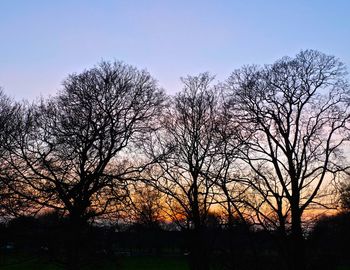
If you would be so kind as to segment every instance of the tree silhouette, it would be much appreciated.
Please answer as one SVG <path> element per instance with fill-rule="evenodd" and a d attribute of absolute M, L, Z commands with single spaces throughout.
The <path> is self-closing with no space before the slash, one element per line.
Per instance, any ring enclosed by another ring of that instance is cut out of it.
<path fill-rule="evenodd" d="M 130 213 L 131 219 L 137 226 L 141 226 L 145 230 L 158 230 L 161 228 L 161 224 L 165 219 L 163 211 L 163 194 L 157 189 L 144 183 L 142 184 L 133 185 L 133 192 L 131 192 L 131 198 L 132 205 Z"/>
<path fill-rule="evenodd" d="M 5 161 L 8 157 L 10 153 L 15 147 L 15 139 L 18 133 L 17 127 L 16 123 L 22 109 L 20 105 L 5 95 L 5 94 L 0 87 L 0 212 L 1 218 L 8 218 L 19 215 L 26 210 L 28 211 L 28 205 L 25 199 L 19 198 L 17 193 L 13 190 L 10 189 L 8 185 L 11 180 L 8 176 L 8 168 Z"/>
<path fill-rule="evenodd" d="M 143 168 L 142 160 L 132 160 L 137 151 L 135 145 L 145 133 L 151 128 L 150 123 L 157 114 L 163 99 L 163 93 L 157 86 L 153 78 L 145 71 L 140 71 L 130 66 L 117 62 L 112 63 L 102 62 L 97 66 L 80 74 L 72 74 L 64 81 L 62 90 L 56 96 L 28 109 L 27 113 L 23 118 L 20 129 L 22 133 L 17 140 L 17 148 L 12 153 L 8 163 L 12 168 L 11 178 L 17 183 L 16 189 L 22 197 L 29 199 L 42 206 L 52 208 L 66 212 L 70 220 L 71 246 L 69 267 L 76 270 L 79 266 L 79 251 L 83 248 L 79 244 L 87 222 L 92 219 L 118 210 L 118 205 L 128 196 L 127 187 L 127 180 Z"/>
<path fill-rule="evenodd" d="M 160 123 L 160 128 L 150 141 L 148 145 L 148 155 L 156 162 L 150 173 L 152 180 L 149 182 L 166 195 L 167 208 L 173 218 L 179 221 L 185 220 L 191 236 L 190 252 L 191 264 L 191 269 L 209 269 L 209 260 L 205 240 L 205 222 L 210 209 L 214 202 L 214 186 L 217 178 L 214 174 L 217 148 L 215 138 L 217 127 L 217 114 L 219 107 L 219 95 L 211 84 L 213 78 L 207 73 L 196 76 L 189 76 L 182 79 L 184 86 L 183 90 L 170 100 L 169 107 L 165 111 Z"/>
<path fill-rule="evenodd" d="M 343 183 L 340 190 L 340 202 L 342 210 L 349 212 L 350 210 L 350 185 L 347 183 Z"/>
<path fill-rule="evenodd" d="M 276 225 L 282 234 L 287 234 L 290 221 L 291 231 L 291 253 L 289 264 L 290 269 L 304 269 L 304 262 L 302 216 L 305 210 L 313 204 L 321 204 L 322 187 L 338 172 L 344 169 L 341 152 L 341 147 L 348 138 L 347 133 L 349 114 L 349 91 L 344 65 L 337 58 L 311 50 L 301 52 L 294 58 L 285 57 L 271 65 L 260 68 L 252 65 L 233 72 L 226 84 L 231 95 L 232 113 L 240 126 L 251 135 L 246 143 L 247 147 L 241 150 L 242 159 L 246 164 L 246 170 L 242 177 L 243 181 L 251 188 L 250 192 L 252 200 L 246 201 L 247 205 L 256 211 L 258 219 L 268 224 Z"/>

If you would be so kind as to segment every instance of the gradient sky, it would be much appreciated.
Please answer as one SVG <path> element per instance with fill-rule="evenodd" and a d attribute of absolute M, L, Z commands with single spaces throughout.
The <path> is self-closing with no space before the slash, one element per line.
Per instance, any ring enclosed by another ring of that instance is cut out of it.
<path fill-rule="evenodd" d="M 270 63 L 286 54 L 292 56 L 302 49 L 316 49 L 329 54 L 336 55 L 350 67 L 350 1 L 346 0 L 249 0 L 226 0 L 206 1 L 176 0 L 172 1 L 160 0 L 156 1 L 136 0 L 113 1 L 103 0 L 98 1 L 78 0 L 0 0 L 0 86 L 4 88 L 5 92 L 16 99 L 28 99 L 32 100 L 41 95 L 45 97 L 56 92 L 67 74 L 89 68 L 101 60 L 120 60 L 138 67 L 147 69 L 170 94 L 182 89 L 178 77 L 208 71 L 218 76 L 217 80 L 224 80 L 234 69 L 246 64 L 261 64 Z"/>

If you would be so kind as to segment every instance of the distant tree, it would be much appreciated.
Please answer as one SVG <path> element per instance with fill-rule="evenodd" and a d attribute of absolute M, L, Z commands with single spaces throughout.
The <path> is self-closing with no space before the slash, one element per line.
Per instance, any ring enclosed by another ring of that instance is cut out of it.
<path fill-rule="evenodd" d="M 349 113 L 349 89 L 344 64 L 334 57 L 313 50 L 301 51 L 295 58 L 285 57 L 271 65 L 261 68 L 254 66 L 248 66 L 233 72 L 227 82 L 227 90 L 230 94 L 231 110 L 233 116 L 240 128 L 249 135 L 249 139 L 245 143 L 246 147 L 240 151 L 241 159 L 246 165 L 240 176 L 241 182 L 250 188 L 250 196 L 244 200 L 246 205 L 254 210 L 263 225 L 277 227 L 283 235 L 289 234 L 289 221 L 291 226 L 290 249 L 285 253 L 290 255 L 288 265 L 290 269 L 296 270 L 305 269 L 304 255 L 302 218 L 304 211 L 313 205 L 322 205 L 322 189 L 332 178 L 336 173 L 344 169 L 346 163 L 342 153 L 342 147 L 345 141 L 349 139 L 348 133 Z"/>
<path fill-rule="evenodd" d="M 28 109 L 18 127 L 21 133 L 17 141 L 17 147 L 12 153 L 6 164 L 11 168 L 10 176 L 17 185 L 12 187 L 17 190 L 23 198 L 29 199 L 41 206 L 66 212 L 69 218 L 71 235 L 69 269 L 79 269 L 79 253 L 82 248 L 79 237 L 81 237 L 88 221 L 116 211 L 121 202 L 128 196 L 127 181 L 143 169 L 142 159 L 133 159 L 137 154 L 136 144 L 151 128 L 151 123 L 158 114 L 163 100 L 163 92 L 158 87 L 154 79 L 145 71 L 141 71 L 119 62 L 102 62 L 97 66 L 78 74 L 71 74 L 63 83 L 63 88 L 58 95 Z"/>
<path fill-rule="evenodd" d="M 160 121 L 160 128 L 149 141 L 147 151 L 150 158 L 155 161 L 155 165 L 150 169 L 151 184 L 165 194 L 166 209 L 172 218 L 181 224 L 184 220 L 191 235 L 190 252 L 191 269 L 198 269 L 202 270 L 209 269 L 209 260 L 205 241 L 205 227 L 209 211 L 214 202 L 215 184 L 217 178 L 215 174 L 216 150 L 215 134 L 217 129 L 217 113 L 219 109 L 219 95 L 212 85 L 213 78 L 207 73 L 196 76 L 189 76 L 181 80 L 184 85 L 183 90 L 170 100 L 169 104 Z"/>
<path fill-rule="evenodd" d="M 134 186 L 134 190 L 131 194 L 131 199 L 130 197 L 131 205 L 131 219 L 135 225 L 140 226 L 145 230 L 158 230 L 161 228 L 161 224 L 165 221 L 165 217 L 163 211 L 163 196 L 161 192 L 153 187 L 145 184 L 138 184 Z"/>
<path fill-rule="evenodd" d="M 350 212 L 350 184 L 348 184 L 344 183 L 341 188 L 340 191 L 340 202 L 342 210 L 347 211 L 345 212 Z"/>

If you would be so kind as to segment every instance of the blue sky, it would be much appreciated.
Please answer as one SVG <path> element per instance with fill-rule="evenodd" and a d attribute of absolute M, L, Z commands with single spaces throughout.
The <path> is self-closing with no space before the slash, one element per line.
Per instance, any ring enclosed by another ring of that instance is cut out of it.
<path fill-rule="evenodd" d="M 138 67 L 147 69 L 170 94 L 181 89 L 180 76 L 208 71 L 216 75 L 218 80 L 224 80 L 234 69 L 246 64 L 261 64 L 270 63 L 285 55 L 294 55 L 302 49 L 316 49 L 329 54 L 336 55 L 350 67 L 350 1 L 344 0 L 249 0 L 242 1 L 234 0 L 198 1 L 184 0 L 164 1 L 129 0 L 119 1 L 97 0 L 93 1 L 65 0 L 54 1 L 44 0 L 1 0 L 0 5 L 0 86 L 4 88 L 5 92 L 16 99 L 33 99 L 55 93 L 60 87 L 62 81 L 69 73 L 81 71 L 92 66 L 102 60 L 120 60 Z"/>

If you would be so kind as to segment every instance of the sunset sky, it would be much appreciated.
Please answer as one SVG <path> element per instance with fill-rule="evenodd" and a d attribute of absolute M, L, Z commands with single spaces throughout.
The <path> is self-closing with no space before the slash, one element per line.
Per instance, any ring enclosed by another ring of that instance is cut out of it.
<path fill-rule="evenodd" d="M 224 80 L 234 69 L 246 64 L 260 64 L 269 63 L 285 55 L 294 55 L 302 49 L 315 49 L 338 56 L 350 67 L 350 0 L 322 0 L 272 1 L 257 0 L 245 1 L 231 0 L 223 1 L 155 0 L 96 1 L 62 0 L 58 1 L 36 0 L 5 0 L 0 2 L 0 86 L 11 96 L 19 100 L 24 98 L 32 100 L 36 97 L 55 93 L 60 87 L 61 82 L 69 73 L 81 71 L 92 66 L 101 60 L 121 60 L 141 68 L 146 68 L 168 92 L 175 93 L 181 86 L 178 77 L 206 71 L 216 74 L 218 80 Z"/>

